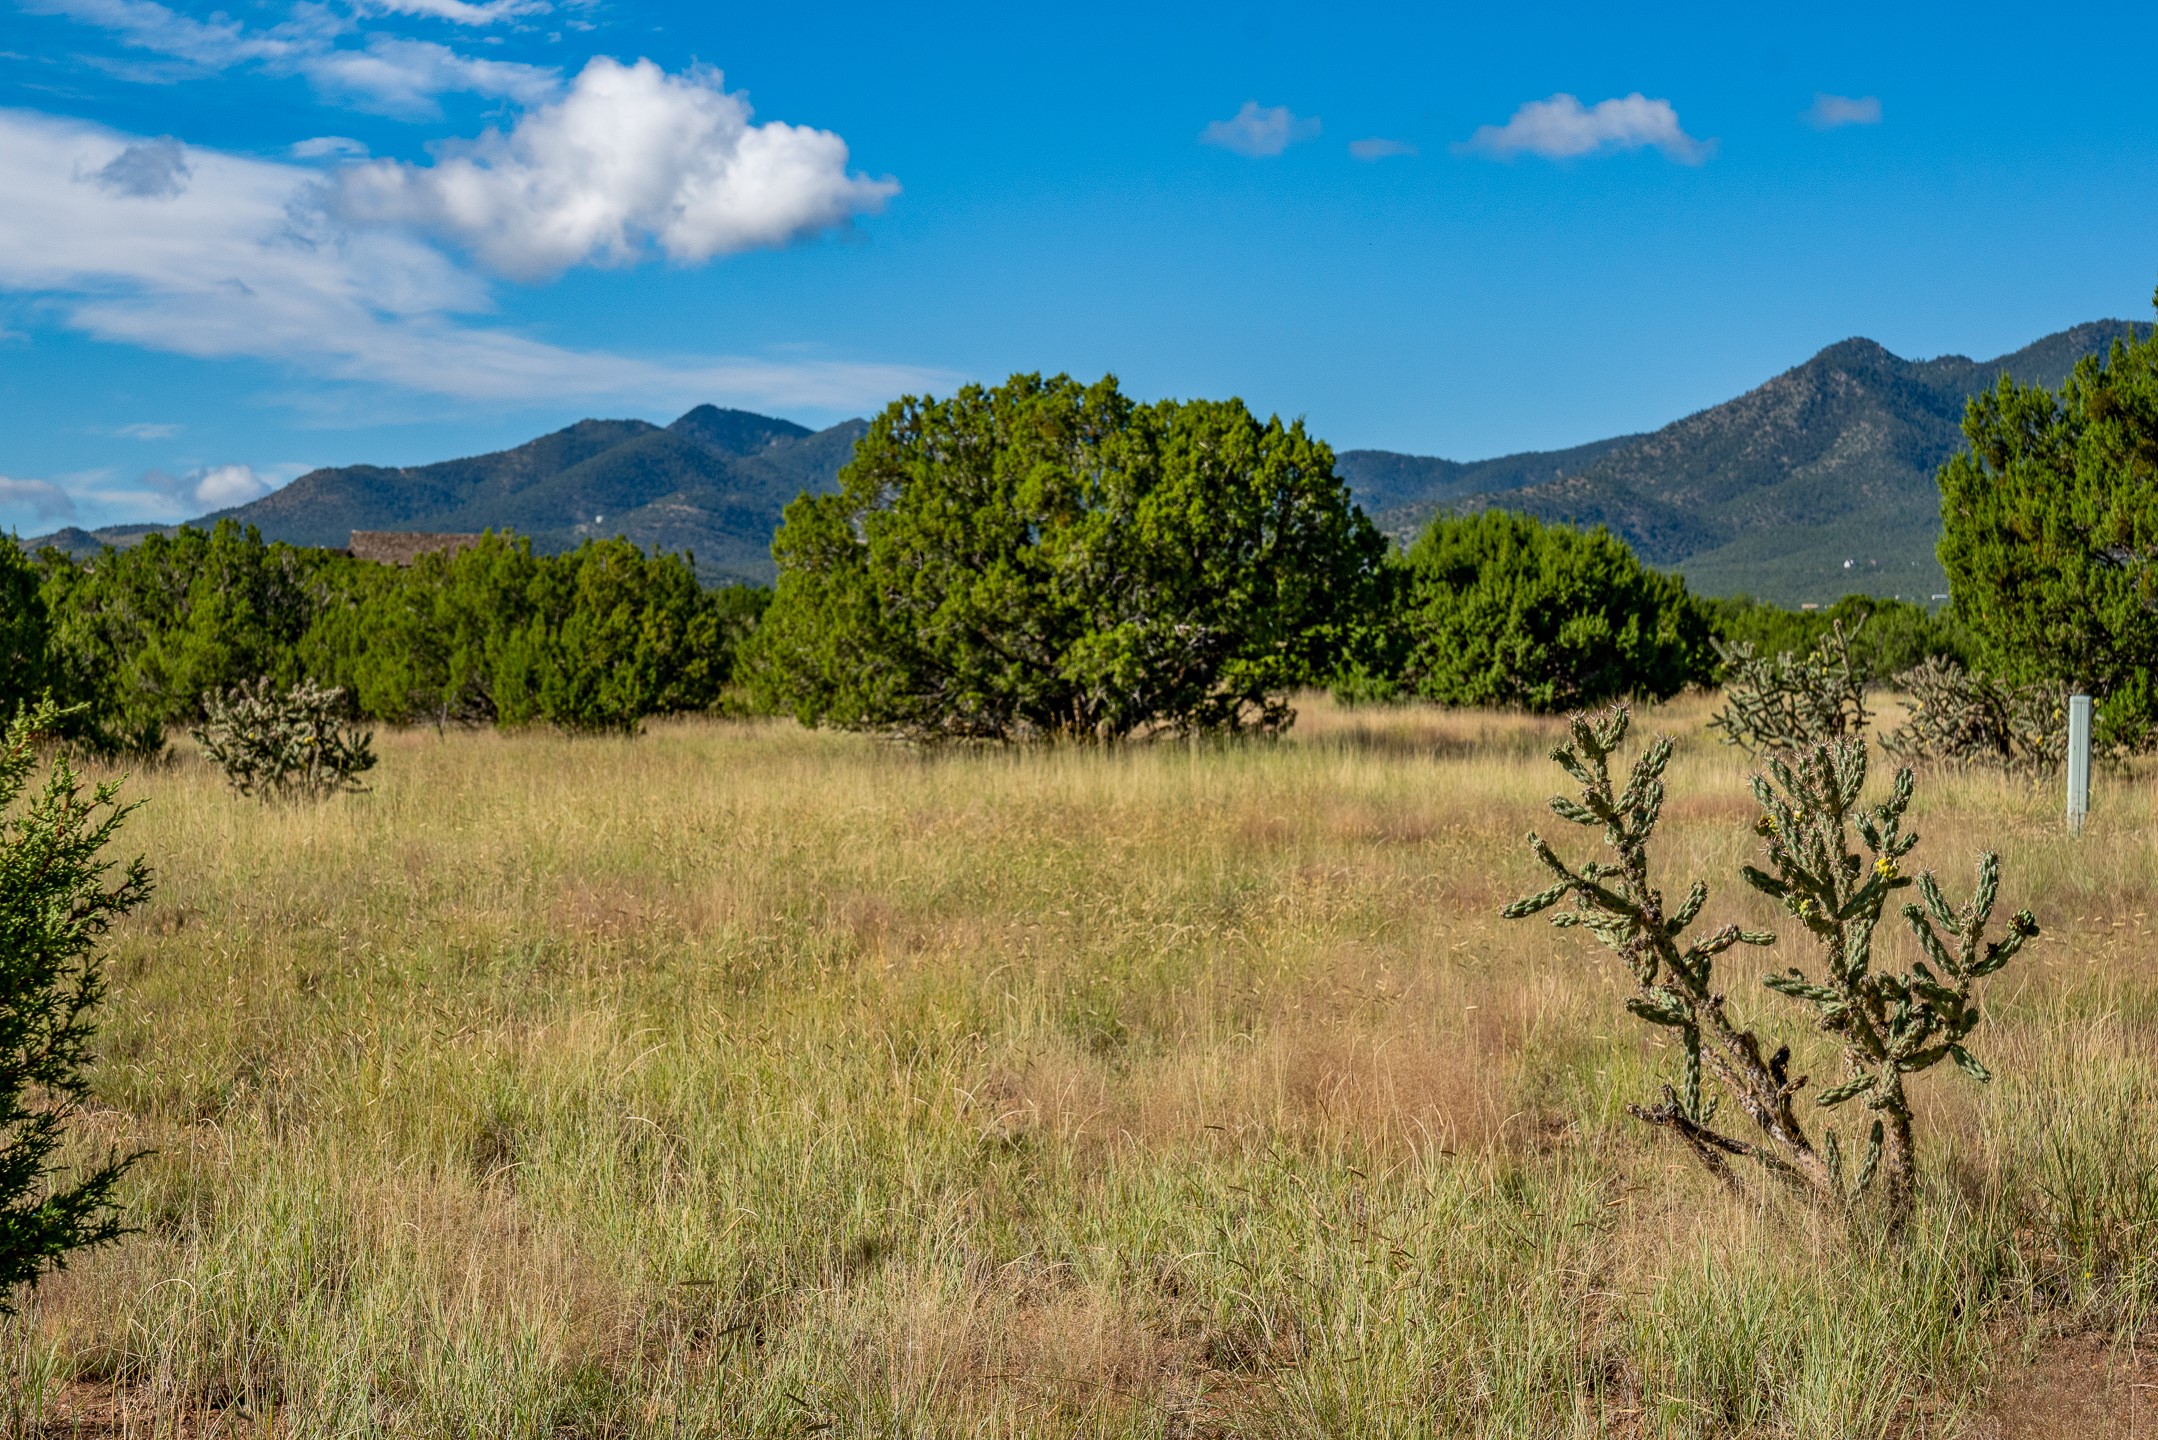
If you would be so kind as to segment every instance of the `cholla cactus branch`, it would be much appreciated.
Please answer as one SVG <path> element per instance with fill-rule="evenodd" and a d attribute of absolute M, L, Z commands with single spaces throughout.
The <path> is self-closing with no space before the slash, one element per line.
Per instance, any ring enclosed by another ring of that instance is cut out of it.
<path fill-rule="evenodd" d="M 1932 658 L 1895 677 L 1895 684 L 1910 696 L 1910 711 L 1905 723 L 1881 739 L 1886 751 L 1910 762 L 1995 767 L 2036 776 L 2055 774 L 2067 761 L 2067 699 L 2060 686 L 2039 684 L 2014 687 L 1979 672 L 1968 672 L 1951 660 Z"/>
<path fill-rule="evenodd" d="M 1839 619 L 1809 654 L 1799 657 L 1784 651 L 1770 658 L 1757 655 L 1751 644 L 1716 645 L 1725 667 L 1725 707 L 1707 723 L 1709 729 L 1720 731 L 1724 743 L 1739 745 L 1757 756 L 1863 732 L 1871 717 L 1865 705 L 1864 680 L 1852 658 L 1850 644 L 1864 624 L 1862 620 L 1847 635 Z"/>
<path fill-rule="evenodd" d="M 1962 1043 L 1980 1018 L 1971 996 L 1973 982 L 2000 968 L 2038 928 L 2027 911 L 2016 915 L 2004 940 L 1988 944 L 1983 937 L 1999 886 L 1998 858 L 1985 853 L 1972 901 L 1952 909 L 1933 875 L 1905 876 L 1901 863 L 1919 841 L 1902 826 L 1914 792 L 1912 772 L 1899 770 L 1887 800 L 1868 808 L 1858 804 L 1868 769 L 1864 741 L 1852 739 L 1817 745 L 1789 759 L 1774 759 L 1753 784 L 1769 869 L 1745 868 L 1747 882 L 1784 905 L 1814 938 L 1823 974 L 1817 982 L 1796 967 L 1766 980 L 1771 989 L 1814 1006 L 1818 1025 L 1842 1043 L 1847 1079 L 1820 1092 L 1817 1103 L 1827 1108 L 1855 1100 L 1878 1117 L 1869 1131 L 1868 1156 L 1851 1188 L 1862 1194 L 1878 1176 L 1891 1223 L 1903 1224 L 1916 1194 L 1912 1112 L 1905 1078 L 1949 1057 L 1980 1080 L 1988 1074 Z M 1902 906 L 1923 954 L 1904 972 L 1876 969 L 1874 947 L 1879 922 L 1893 894 L 1915 884 L 1926 904 Z"/>
<path fill-rule="evenodd" d="M 1659 738 L 1633 765 L 1623 793 L 1615 793 L 1608 760 L 1627 733 L 1631 714 L 1621 705 L 1593 721 L 1581 716 L 1572 721 L 1571 743 L 1553 750 L 1552 758 L 1582 785 L 1580 800 L 1554 797 L 1553 812 L 1585 827 L 1600 827 L 1613 861 L 1590 861 L 1574 871 L 1539 835 L 1529 836 L 1530 847 L 1558 884 L 1505 908 L 1506 918 L 1522 918 L 1549 908 L 1571 894 L 1575 907 L 1552 917 L 1555 925 L 1586 927 L 1625 963 L 1637 987 L 1627 1008 L 1645 1022 L 1676 1031 L 1684 1064 L 1683 1090 L 1667 1086 L 1662 1105 L 1628 1107 L 1638 1118 L 1674 1132 L 1718 1180 L 1736 1190 L 1740 1186 L 1725 1157 L 1749 1158 L 1780 1179 L 1804 1185 L 1826 1182 L 1826 1171 L 1795 1115 L 1792 1098 L 1805 1079 L 1788 1077 L 1786 1050 L 1764 1060 L 1758 1037 L 1734 1024 L 1713 982 L 1713 958 L 1734 944 L 1772 945 L 1774 936 L 1729 926 L 1688 945 L 1681 938 L 1707 904 L 1707 886 L 1696 881 L 1679 907 L 1667 914 L 1662 894 L 1649 879 L 1647 849 L 1664 800 L 1662 775 L 1672 753 L 1669 739 Z M 1703 1072 L 1714 1077 L 1770 1142 L 1765 1147 L 1714 1130 L 1715 1104 L 1703 1091 Z"/>
<path fill-rule="evenodd" d="M 1817 1147 L 1795 1109 L 1795 1096 L 1808 1079 L 1791 1075 L 1788 1045 L 1766 1058 L 1756 1033 L 1735 1023 L 1713 981 L 1713 958 L 1736 944 L 1772 945 L 1777 937 L 1727 926 L 1688 945 L 1681 936 L 1706 907 L 1707 887 L 1697 880 L 1670 914 L 1649 879 L 1647 850 L 1663 800 L 1670 742 L 1660 738 L 1635 762 L 1624 793 L 1614 793 L 1609 760 L 1626 734 L 1628 713 L 1621 706 L 1593 720 L 1580 717 L 1553 759 L 1582 785 L 1580 798 L 1554 797 L 1553 812 L 1584 827 L 1600 828 L 1611 858 L 1570 868 L 1541 836 L 1530 835 L 1531 851 L 1557 882 L 1504 910 L 1520 919 L 1573 899 L 1552 923 L 1586 928 L 1624 961 L 1636 987 L 1626 1008 L 1644 1022 L 1677 1032 L 1682 1060 L 1681 1086 L 1665 1085 L 1663 1104 L 1629 1111 L 1677 1135 L 1721 1184 L 1741 1189 L 1729 1158 L 1749 1158 L 1778 1180 L 1840 1210 L 1879 1185 L 1891 1231 L 1907 1223 L 1916 1191 L 1907 1077 L 1948 1058 L 1982 1081 L 1988 1073 L 1963 1044 L 1980 1017 L 1971 999 L 1974 982 L 2000 969 L 2038 929 L 2027 911 L 2018 913 L 2001 941 L 1984 938 L 2000 881 L 1996 856 L 1983 855 L 1972 900 L 1953 908 L 1930 873 L 1907 877 L 1901 864 L 1919 841 L 1903 824 L 1914 793 L 1910 770 L 1899 771 L 1886 800 L 1864 806 L 1868 752 L 1859 738 L 1819 743 L 1771 760 L 1752 783 L 1767 866 L 1743 866 L 1747 882 L 1779 903 L 1814 942 L 1822 965 L 1818 980 L 1795 967 L 1765 981 L 1773 991 L 1814 1006 L 1818 1027 L 1841 1044 L 1847 1076 L 1816 1095 L 1822 1109 L 1854 1102 L 1873 1114 L 1856 1172 L 1847 1172 L 1842 1140 L 1831 1127 Z M 1925 904 L 1902 907 L 1923 956 L 1905 973 L 1877 968 L 1873 949 L 1880 918 L 1894 894 L 1915 884 Z M 1744 1111 L 1760 1135 L 1750 1142 L 1712 1128 L 1716 1103 L 1702 1091 L 1705 1074 Z"/>
<path fill-rule="evenodd" d="M 304 680 L 279 695 L 265 679 L 205 698 L 206 725 L 190 732 L 239 793 L 263 800 L 318 799 L 345 790 L 360 790 L 357 776 L 374 766 L 370 735 L 344 723 L 340 715 L 343 690 Z"/>

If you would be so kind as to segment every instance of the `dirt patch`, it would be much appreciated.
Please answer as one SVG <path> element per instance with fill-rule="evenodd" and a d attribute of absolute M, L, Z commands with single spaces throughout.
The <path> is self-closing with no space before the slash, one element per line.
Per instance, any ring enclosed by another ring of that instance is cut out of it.
<path fill-rule="evenodd" d="M 1994 1381 L 1986 1409 L 1967 1433 L 1975 1440 L 2050 1440 L 2070 1436 L 2077 1440 L 2158 1440 L 2158 1343 L 2085 1335 L 2041 1341 L 2027 1357 L 2005 1367 Z"/>
<path fill-rule="evenodd" d="M 165 1440 L 211 1440 L 215 1437 L 257 1437 L 290 1433 L 281 1418 L 253 1412 L 239 1403 L 220 1408 L 193 1406 L 180 1410 L 159 1406 L 148 1390 L 128 1391 L 107 1384 L 78 1382 L 70 1384 L 53 1397 L 21 1433 L 36 1440 L 120 1440 L 124 1437 L 155 1436 Z"/>

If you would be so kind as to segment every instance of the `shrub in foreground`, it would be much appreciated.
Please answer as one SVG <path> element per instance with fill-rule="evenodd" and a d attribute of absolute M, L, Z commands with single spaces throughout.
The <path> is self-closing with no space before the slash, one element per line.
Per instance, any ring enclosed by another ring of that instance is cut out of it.
<path fill-rule="evenodd" d="M 1134 403 L 1108 377 L 1092 386 L 1024 374 L 992 389 L 968 386 L 949 400 L 902 399 L 870 423 L 832 495 L 803 496 L 790 504 L 772 548 L 780 570 L 773 602 L 751 643 L 759 693 L 808 724 L 887 731 L 918 739 L 1116 739 L 1151 732 L 1277 731 L 1292 719 L 1287 692 L 1330 671 L 1344 633 L 1367 612 L 1385 541 L 1351 501 L 1328 448 L 1295 424 L 1258 420 L 1239 401 Z"/>
<path fill-rule="evenodd" d="M 1610 761 L 1629 729 L 1623 705 L 1595 718 L 1575 717 L 1570 739 L 1552 757 L 1581 787 L 1579 799 L 1553 797 L 1555 814 L 1601 834 L 1610 857 L 1571 866 L 1533 832 L 1529 847 L 1556 883 L 1504 909 L 1505 918 L 1525 918 L 1571 898 L 1553 924 L 1585 927 L 1623 960 L 1635 987 L 1627 1010 L 1679 1040 L 1683 1074 L 1656 1105 L 1628 1107 L 1633 1115 L 1676 1136 L 1719 1182 L 1739 1191 L 1736 1159 L 1833 1210 L 1846 1211 L 1876 1189 L 1887 1230 L 1900 1233 L 1913 1213 L 1916 1160 L 1909 1078 L 1947 1059 L 1981 1082 L 1991 1077 L 1964 1043 L 1980 1020 L 1972 995 L 1977 981 L 1998 971 L 2038 929 L 2028 910 L 2017 913 L 1998 942 L 1984 939 L 1999 887 L 1998 857 L 1981 855 L 1972 899 L 1953 907 L 1930 872 L 1908 876 L 1903 865 L 1920 838 L 1902 827 L 1914 788 L 1910 770 L 1899 771 L 1887 800 L 1862 805 L 1867 749 L 1861 738 L 1814 744 L 1752 779 L 1768 868 L 1743 867 L 1745 881 L 1780 904 L 1811 939 L 1820 968 L 1816 978 L 1795 966 L 1764 981 L 1772 991 L 1812 1005 L 1817 1026 L 1841 1051 L 1843 1078 L 1816 1091 L 1815 1104 L 1824 1110 L 1852 1103 L 1873 1116 L 1854 1127 L 1855 1158 L 1834 1126 L 1816 1140 L 1796 1101 L 1809 1077 L 1792 1073 L 1790 1045 L 1765 1054 L 1762 1038 L 1732 1017 L 1712 977 L 1714 957 L 1736 945 L 1773 946 L 1776 935 L 1729 926 L 1689 943 L 1680 939 L 1707 904 L 1708 887 L 1698 880 L 1674 909 L 1649 880 L 1649 848 L 1661 811 L 1670 741 L 1661 737 L 1635 761 L 1623 792 L 1611 780 Z M 1924 902 L 1901 907 L 1922 955 L 1902 973 L 1875 966 L 1876 930 L 1893 894 L 1915 884 Z M 1758 1139 L 1741 1138 L 1715 1126 L 1719 1107 L 1710 1085 L 1750 1119 Z"/>
<path fill-rule="evenodd" d="M 118 872 L 104 854 L 131 807 L 116 803 L 117 786 L 102 783 L 87 795 L 65 760 L 53 760 L 41 794 L 18 806 L 37 762 L 38 746 L 63 720 L 58 708 L 47 702 L 12 719 L 0 744 L 0 992 L 0 1315 L 12 1313 L 12 1296 L 50 1270 L 64 1268 L 70 1253 L 115 1239 L 123 1230 L 111 1194 L 131 1160 L 114 1157 L 61 1184 L 53 1163 L 69 1120 L 87 1095 L 93 1016 L 106 991 L 96 951 L 112 922 L 147 899 L 152 879 L 140 858 Z"/>
<path fill-rule="evenodd" d="M 1448 705 L 1517 707 L 1540 712 L 1565 711 L 1629 696 L 1663 699 L 1708 676 L 1715 660 L 1706 615 L 1679 578 L 1646 568 L 1623 542 L 1602 528 L 1582 531 L 1496 510 L 1467 517 L 1438 516 L 1419 536 L 1395 568 L 1396 606 L 1382 684 L 1351 685 L 1351 694 L 1399 695 Z"/>
<path fill-rule="evenodd" d="M 262 800 L 319 799 L 340 791 L 360 789 L 357 776 L 374 766 L 370 735 L 344 722 L 343 690 L 304 680 L 279 693 L 266 678 L 205 698 L 206 723 L 190 733 L 239 793 Z"/>

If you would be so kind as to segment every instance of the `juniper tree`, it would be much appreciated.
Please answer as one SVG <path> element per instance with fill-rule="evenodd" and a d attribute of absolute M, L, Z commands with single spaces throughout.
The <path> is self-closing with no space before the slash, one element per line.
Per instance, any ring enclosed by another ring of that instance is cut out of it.
<path fill-rule="evenodd" d="M 1758 655 L 1749 643 L 1717 644 L 1725 665 L 1725 706 L 1708 723 L 1709 729 L 1722 731 L 1722 740 L 1759 754 L 1862 733 L 1870 718 L 1864 699 L 1864 674 L 1854 660 L 1851 645 L 1864 621 L 1847 633 L 1837 620 L 1804 657 L 1783 651 L 1772 657 Z"/>
<path fill-rule="evenodd" d="M 152 879 L 141 858 L 118 870 L 104 855 L 133 806 L 117 803 L 117 785 L 103 782 L 87 793 L 64 759 L 54 759 L 40 794 L 18 806 L 36 762 L 39 743 L 54 732 L 63 713 L 49 701 L 12 719 L 0 744 L 0 1315 L 10 1314 L 15 1291 L 64 1266 L 72 1252 L 116 1239 L 123 1229 L 111 1195 L 133 1157 L 110 1157 L 63 1184 L 54 1161 L 68 1123 L 87 1094 L 94 1012 L 106 993 L 97 948 L 113 922 L 148 898 Z"/>
<path fill-rule="evenodd" d="M 2115 342 L 2104 356 L 2086 356 L 2057 390 L 2001 377 L 1995 388 L 1969 399 L 1962 425 L 1967 443 L 1938 470 L 1942 528 L 1939 552 L 1956 613 L 1978 639 L 1980 657 L 2002 679 L 2085 689 L 2096 698 L 2097 739 L 2109 747 L 2142 748 L 2158 734 L 2158 626 L 2152 625 L 2151 602 L 2158 576 L 2158 331 L 2143 325 L 2137 337 Z"/>
<path fill-rule="evenodd" d="M 1634 983 L 1627 1010 L 1678 1040 L 1681 1076 L 1657 1104 L 1628 1106 L 1637 1118 L 1676 1135 L 1721 1184 L 1743 1191 L 1733 1160 L 1750 1162 L 1775 1179 L 1839 1211 L 1876 1189 L 1890 1231 L 1901 1231 L 1914 1207 L 1915 1166 L 1908 1078 L 1948 1059 L 1981 1082 L 1990 1075 L 1964 1043 L 1981 1018 L 1972 998 L 1976 982 L 2000 969 L 2038 929 L 2028 910 L 2017 913 L 1997 942 L 1984 938 L 1999 888 L 1998 859 L 1982 854 L 1971 899 L 1953 907 L 1930 872 L 1905 873 L 1918 836 L 1903 826 L 1914 788 L 1910 770 L 1898 771 L 1887 799 L 1864 805 L 1867 747 L 1857 738 L 1820 742 L 1771 761 L 1751 782 L 1767 867 L 1743 866 L 1745 881 L 1778 902 L 1812 944 L 1818 971 L 1790 968 L 1765 980 L 1770 990 L 1812 1006 L 1816 1025 L 1840 1048 L 1843 1076 L 1814 1096 L 1821 1109 L 1853 1104 L 1871 1114 L 1854 1164 L 1835 1127 L 1815 1136 L 1797 1102 L 1808 1076 L 1794 1073 L 1788 1044 L 1769 1052 L 1755 1030 L 1739 1022 L 1713 976 L 1714 958 L 1737 945 L 1773 946 L 1776 935 L 1729 925 L 1689 942 L 1682 937 L 1702 913 L 1710 892 L 1698 879 L 1673 909 L 1650 877 L 1649 850 L 1663 802 L 1671 741 L 1660 737 L 1633 763 L 1623 790 L 1614 785 L 1609 762 L 1628 731 L 1630 713 L 1621 705 L 1594 718 L 1578 717 L 1552 758 L 1581 786 L 1579 800 L 1556 795 L 1550 807 L 1562 818 L 1601 833 L 1610 857 L 1570 865 L 1533 832 L 1528 845 L 1555 883 L 1505 908 L 1505 918 L 1523 918 L 1572 899 L 1553 924 L 1585 927 L 1620 958 Z M 1893 896 L 1915 885 L 1924 904 L 1904 903 L 1901 912 L 1922 954 L 1903 972 L 1876 966 L 1876 929 Z M 1754 1139 L 1718 1127 L 1719 1097 L 1728 1097 L 1753 1125 Z"/>
<path fill-rule="evenodd" d="M 811 724 L 881 731 L 923 741 L 1059 739 L 1110 742 L 1149 734 L 1276 733 L 1292 721 L 1291 692 L 1333 671 L 1347 633 L 1367 620 L 1387 545 L 1335 472 L 1333 452 L 1295 423 L 1258 419 L 1240 401 L 1133 402 L 1110 376 L 1089 387 L 1064 377 L 1015 376 L 993 389 L 969 385 L 947 400 L 902 398 L 871 421 L 832 495 L 804 495 L 789 505 L 772 547 L 779 571 L 773 602 L 748 646 L 754 683 L 766 701 Z"/>
<path fill-rule="evenodd" d="M 1555 714 L 1624 697 L 1666 698 L 1708 677 L 1715 661 L 1707 615 L 1680 578 L 1645 567 L 1624 542 L 1602 528 L 1580 530 L 1494 510 L 1466 517 L 1436 516 L 1390 569 L 1396 595 L 1388 610 L 1384 654 L 1372 656 L 1343 689 L 1359 698 L 1397 694 L 1449 705 L 1499 705 Z"/>

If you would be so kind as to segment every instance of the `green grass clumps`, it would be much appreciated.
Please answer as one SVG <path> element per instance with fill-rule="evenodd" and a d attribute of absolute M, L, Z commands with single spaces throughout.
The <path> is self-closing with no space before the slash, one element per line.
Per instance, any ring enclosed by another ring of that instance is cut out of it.
<path fill-rule="evenodd" d="M 1918 1094 L 1919 1188 L 1903 1245 L 1853 1244 L 1841 1223 L 1773 1195 L 1734 1200 L 1622 1112 L 1679 1061 L 1621 1010 L 1625 977 L 1496 909 L 1531 878 L 1511 846 L 1541 805 L 1554 722 L 1409 709 L 1345 714 L 1309 701 L 1298 734 L 1281 745 L 926 756 L 785 724 L 663 723 L 638 739 L 389 732 L 375 789 L 332 806 L 255 806 L 193 759 L 148 773 L 130 837 L 161 868 L 158 899 L 113 931 L 104 1060 L 75 1151 L 149 1148 L 118 1194 L 139 1232 L 76 1263 L 0 1334 L 1 1389 L 30 1433 L 117 1408 L 144 1434 L 207 1426 L 290 1435 L 1948 1436 L 1977 1417 L 2013 1345 L 2055 1329 L 2132 1330 L 2149 1312 L 2154 988 L 2131 896 L 2149 884 L 2151 802 L 2122 786 L 2071 843 L 2021 788 L 1985 771 L 1931 779 L 1910 810 L 1948 864 L 1978 820 L 2049 929 L 1989 998 L 1983 1034 L 1995 1086 L 1931 1085 Z M 1752 843 L 1740 759 L 1699 734 L 1702 701 L 1677 714 L 1660 839 L 1689 870 L 1730 870 Z M 1717 965 L 1745 1020 L 1772 1002 L 1743 948 Z M 1707 928 L 1772 923 L 1768 899 L 1732 888 L 1702 914 Z M 1826 1072 L 1820 1037 L 1796 1036 L 1799 1063 Z"/>

